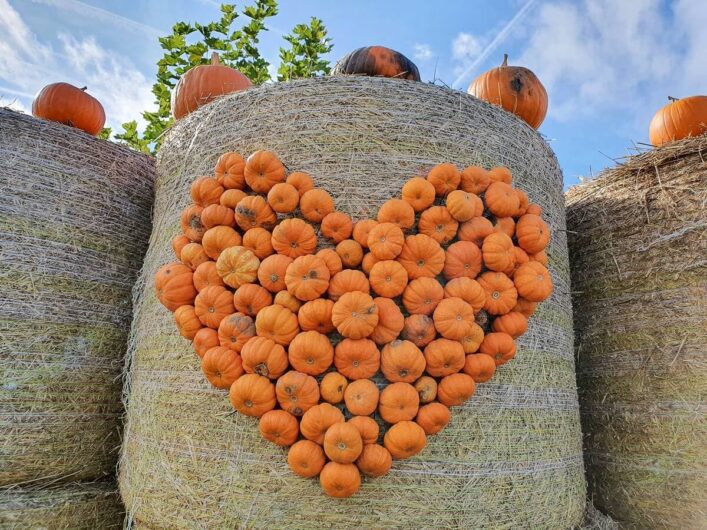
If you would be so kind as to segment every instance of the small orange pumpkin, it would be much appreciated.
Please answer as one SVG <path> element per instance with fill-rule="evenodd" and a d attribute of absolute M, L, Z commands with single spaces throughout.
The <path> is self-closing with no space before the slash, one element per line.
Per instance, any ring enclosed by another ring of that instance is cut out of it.
<path fill-rule="evenodd" d="M 202 246 L 206 255 L 212 259 L 217 260 L 223 251 L 230 247 L 235 247 L 241 244 L 241 236 L 232 228 L 228 226 L 216 226 L 207 230 L 204 234 L 202 240 Z"/>
<path fill-rule="evenodd" d="M 298 475 L 305 478 L 311 478 L 319 475 L 326 462 L 323 448 L 319 445 L 309 440 L 299 440 L 292 445 L 289 450 L 287 459 L 288 465 L 293 472 Z"/>
<path fill-rule="evenodd" d="M 218 329 L 222 320 L 234 312 L 232 293 L 223 287 L 217 286 L 210 286 L 202 290 L 195 298 L 194 303 L 195 310 L 198 317 L 204 325 L 213 329 Z"/>
<path fill-rule="evenodd" d="M 208 350 L 214 347 L 220 346 L 220 343 L 217 331 L 207 327 L 202 327 L 195 335 L 192 342 L 195 351 L 200 358 L 202 358 Z"/>
<path fill-rule="evenodd" d="M 516 338 L 524 334 L 528 328 L 528 320 L 521 312 L 510 312 L 495 318 L 492 324 L 492 328 L 494 331 L 508 333 L 511 337 Z"/>
<path fill-rule="evenodd" d="M 321 403 L 310 408 L 303 414 L 300 424 L 300 429 L 302 434 L 305 438 L 313 441 L 321 445 L 324 441 L 325 434 L 331 426 L 337 423 L 342 423 L 345 421 L 343 413 L 337 408 L 328 403 Z"/>
<path fill-rule="evenodd" d="M 490 168 L 489 172 L 490 182 L 503 182 L 510 185 L 512 184 L 512 173 L 508 168 L 501 166 Z"/>
<path fill-rule="evenodd" d="M 250 416 L 260 417 L 267 412 L 274 409 L 276 405 L 275 388 L 271 381 L 267 378 L 256 374 L 245 374 L 240 377 L 231 385 L 229 393 L 230 400 L 232 405 L 235 410 L 245 415 Z"/>
<path fill-rule="evenodd" d="M 430 237 L 440 244 L 445 244 L 452 240 L 456 235 L 459 223 L 455 220 L 449 211 L 445 206 L 433 206 L 422 212 L 418 222 L 418 229 L 419 233 L 424 234 Z"/>
<path fill-rule="evenodd" d="M 292 185 L 297 190 L 300 197 L 309 190 L 314 189 L 314 183 L 312 178 L 309 174 L 302 172 L 293 172 L 286 178 L 286 183 Z"/>
<path fill-rule="evenodd" d="M 516 344 L 512 337 L 506 333 L 498 332 L 493 332 L 486 335 L 479 349 L 479 352 L 491 356 L 494 360 L 496 365 L 498 366 L 506 363 L 514 357 L 516 352 Z"/>
<path fill-rule="evenodd" d="M 280 376 L 277 380 L 275 387 L 275 393 L 277 401 L 282 409 L 296 416 L 301 416 L 309 409 L 318 404 L 320 397 L 319 387 L 315 378 L 309 375 L 292 370 Z"/>
<path fill-rule="evenodd" d="M 325 401 L 332 404 L 337 404 L 343 401 L 345 389 L 348 385 L 348 380 L 340 373 L 335 371 L 325 374 L 320 383 L 320 390 L 321 398 Z"/>
<path fill-rule="evenodd" d="M 341 335 L 348 338 L 357 339 L 368 337 L 374 330 L 378 322 L 378 310 L 373 300 L 368 294 L 358 291 L 344 293 L 335 303 L 332 312 L 332 321 L 335 326 Z"/>
<path fill-rule="evenodd" d="M 395 424 L 388 429 L 384 437 L 384 445 L 394 459 L 398 460 L 410 458 L 421 451 L 426 446 L 427 440 L 426 435 L 422 427 L 413 421 L 402 421 Z"/>
<path fill-rule="evenodd" d="M 300 199 L 300 210 L 305 219 L 311 222 L 321 223 L 325 216 L 334 211 L 334 201 L 328 192 L 319 188 L 315 188 L 304 193 Z"/>
<path fill-rule="evenodd" d="M 421 277 L 411 281 L 404 290 L 402 299 L 404 307 L 409 313 L 418 314 L 431 315 L 437 306 L 444 298 L 444 292 L 443 288 L 439 282 L 433 278 Z"/>
<path fill-rule="evenodd" d="M 218 158 L 214 171 L 216 180 L 227 190 L 232 189 L 242 190 L 245 185 L 244 171 L 245 167 L 245 160 L 239 153 L 231 152 L 226 152 Z"/>
<path fill-rule="evenodd" d="M 267 195 L 267 199 L 268 203 L 275 212 L 282 213 L 291 213 L 296 209 L 299 203 L 300 196 L 298 191 L 293 185 L 282 182 L 278 182 L 270 189 Z"/>
<path fill-rule="evenodd" d="M 302 255 L 314 253 L 317 243 L 316 235 L 312 226 L 301 219 L 296 218 L 292 218 L 281 221 L 273 230 L 271 242 L 274 250 L 278 253 L 294 259 Z"/>
<path fill-rule="evenodd" d="M 372 254 L 379 260 L 390 260 L 394 259 L 401 253 L 405 240 L 402 229 L 397 224 L 385 222 L 378 224 L 370 229 L 368 233 L 368 237 L 367 246 Z"/>
<path fill-rule="evenodd" d="M 258 193 L 262 193 L 267 194 L 274 185 L 285 181 L 285 167 L 276 155 L 270 151 L 264 150 L 259 150 L 251 154 L 246 161 L 244 172 L 245 181 L 252 190 Z"/>
<path fill-rule="evenodd" d="M 357 467 L 353 464 L 343 464 L 332 461 L 327 463 L 320 472 L 320 484 L 325 493 L 331 497 L 340 498 L 344 498 L 352 496 L 359 490 L 361 481 L 360 474 Z"/>
<path fill-rule="evenodd" d="M 537 307 L 538 303 L 536 302 L 532 302 L 521 297 L 518 296 L 516 304 L 512 309 L 513 312 L 518 312 L 522 314 L 527 318 L 531 317 Z"/>
<path fill-rule="evenodd" d="M 286 289 L 285 279 L 286 271 L 289 266 L 294 260 L 288 256 L 277 254 L 269 256 L 262 261 L 257 271 L 257 275 L 259 283 L 270 292 L 275 293 L 280 291 Z"/>
<path fill-rule="evenodd" d="M 513 278 L 514 284 L 519 296 L 532 302 L 539 302 L 545 300 L 552 294 L 553 290 L 552 280 L 549 271 L 540 263 L 536 261 L 531 261 L 520 266 L 516 271 Z"/>
<path fill-rule="evenodd" d="M 208 350 L 205 354 L 201 362 L 202 370 L 207 378 L 214 387 L 222 389 L 229 389 L 236 380 L 244 374 L 241 358 L 236 352 L 224 347 L 215 347 Z"/>
<path fill-rule="evenodd" d="M 500 232 L 494 232 L 486 237 L 483 242 L 482 249 L 482 253 L 484 265 L 492 271 L 501 272 L 505 272 L 512 271 L 516 260 L 513 243 L 509 236 Z"/>
<path fill-rule="evenodd" d="M 487 188 L 491 181 L 487 170 L 478 166 L 468 166 L 461 172 L 461 176 L 459 188 L 467 193 L 479 194 L 483 193 Z"/>
<path fill-rule="evenodd" d="M 195 204 L 204 208 L 210 205 L 219 204 L 220 197 L 224 190 L 224 189 L 215 178 L 206 176 L 195 179 L 191 186 L 191 197 Z"/>
<path fill-rule="evenodd" d="M 273 254 L 274 250 L 271 243 L 272 234 L 267 230 L 261 227 L 256 227 L 248 230 L 244 233 L 241 244 L 244 247 L 250 250 L 261 260 Z"/>
<path fill-rule="evenodd" d="M 321 234 L 330 239 L 335 243 L 338 243 L 350 237 L 353 230 L 353 224 L 351 218 L 345 213 L 338 211 L 327 214 L 321 221 Z"/>
<path fill-rule="evenodd" d="M 475 313 L 482 309 L 486 301 L 486 294 L 484 290 L 477 281 L 467 277 L 459 277 L 451 280 L 446 283 L 444 289 L 444 298 L 450 298 L 455 297 L 460 298 L 470 305 Z"/>
<path fill-rule="evenodd" d="M 385 202 L 380 208 L 378 212 L 377 219 L 379 223 L 392 223 L 398 226 L 403 230 L 407 230 L 411 228 L 415 221 L 415 212 L 412 206 L 407 202 L 401 199 L 393 198 Z"/>
<path fill-rule="evenodd" d="M 373 289 L 378 295 L 389 298 L 393 298 L 401 295 L 404 291 L 408 283 L 408 278 L 407 271 L 399 262 L 391 260 L 384 260 L 376 263 L 371 269 L 369 275 L 370 284 Z"/>
<path fill-rule="evenodd" d="M 415 212 L 420 212 L 430 207 L 434 203 L 436 192 L 434 185 L 429 181 L 421 177 L 414 177 L 406 182 L 402 188 L 402 199 L 412 206 Z"/>
<path fill-rule="evenodd" d="M 342 422 L 334 422 L 326 431 L 323 438 L 323 445 L 326 455 L 334 462 L 342 464 L 349 464 L 355 461 L 359 456 L 363 448 L 363 444 L 362 439 L 358 430 L 353 424 Z"/>
<path fill-rule="evenodd" d="M 227 286 L 237 288 L 247 283 L 251 283 L 256 280 L 260 264 L 260 260 L 255 255 L 252 251 L 241 246 L 232 246 L 223 250 L 216 261 L 217 272 Z"/>
<path fill-rule="evenodd" d="M 347 422 L 356 427 L 358 430 L 363 442 L 365 452 L 365 446 L 371 444 L 375 444 L 378 439 L 380 431 L 378 423 L 372 418 L 368 416 L 354 416 Z"/>
<path fill-rule="evenodd" d="M 397 259 L 401 263 L 408 273 L 409 279 L 415 279 L 423 277 L 435 278 L 443 269 L 445 258 L 444 251 L 437 241 L 426 235 L 422 234 L 416 234 L 406 238 L 401 252 Z"/>
<path fill-rule="evenodd" d="M 218 326 L 218 330 L 220 345 L 239 353 L 248 341 L 255 336 L 255 326 L 251 317 L 237 312 L 223 318 Z"/>
<path fill-rule="evenodd" d="M 196 314 L 194 306 L 188 305 L 184 305 L 177 308 L 174 313 L 174 318 L 180 335 L 190 340 L 192 340 L 203 326 L 201 322 Z"/>
<path fill-rule="evenodd" d="M 461 224 L 459 228 L 457 236 L 460 241 L 468 241 L 473 243 L 480 247 L 486 237 L 494 232 L 494 226 L 489 220 L 484 217 L 475 217 L 470 220 Z"/>
<path fill-rule="evenodd" d="M 381 393 L 379 402 L 378 411 L 382 419 L 388 423 L 393 424 L 403 421 L 408 421 L 414 419 L 419 409 L 419 396 L 417 390 L 411 384 L 402 382 L 397 382 L 386 386 Z"/>
<path fill-rule="evenodd" d="M 436 330 L 445 338 L 458 341 L 472 333 L 472 327 L 474 323 L 474 312 L 472 307 L 460 298 L 452 297 L 441 300 L 434 310 L 433 318 Z"/>
<path fill-rule="evenodd" d="M 328 268 L 330 273 L 330 278 L 332 277 L 343 269 L 343 265 L 341 259 L 334 249 L 327 248 L 326 249 L 322 249 L 317 252 L 316 256 L 320 258 L 324 261 Z"/>
<path fill-rule="evenodd" d="M 516 236 L 520 247 L 530 254 L 534 254 L 543 251 L 547 246 L 550 240 L 550 230 L 548 226 L 540 216 L 528 213 L 519 218 L 516 228 Z"/>
<path fill-rule="evenodd" d="M 181 251 L 180 255 L 182 263 L 192 270 L 196 270 L 198 266 L 210 260 L 209 257 L 206 253 L 202 245 L 198 243 L 188 243 Z"/>
<path fill-rule="evenodd" d="M 495 181 L 490 184 L 485 193 L 485 202 L 488 209 L 495 217 L 511 217 L 517 213 L 519 206 L 519 199 L 512 186 L 501 181 Z"/>
<path fill-rule="evenodd" d="M 479 197 L 475 194 L 467 192 L 463 190 L 455 190 L 447 195 L 445 205 L 451 216 L 458 222 L 464 222 L 483 214 L 483 203 Z"/>
<path fill-rule="evenodd" d="M 515 220 L 511 217 L 500 217 L 502 218 L 497 218 L 494 227 L 494 231 L 506 234 L 509 237 L 513 237 L 515 233 Z"/>
<path fill-rule="evenodd" d="M 302 302 L 293 295 L 286 291 L 280 291 L 275 295 L 273 303 L 280 305 L 288 309 L 294 313 L 297 314 L 302 304 Z"/>
<path fill-rule="evenodd" d="M 247 196 L 247 193 L 239 189 L 226 189 L 221 196 L 219 200 L 220 205 L 224 206 L 230 209 L 234 211 L 238 204 L 243 198 Z"/>
<path fill-rule="evenodd" d="M 452 163 L 443 163 L 435 166 L 430 170 L 427 176 L 427 180 L 433 185 L 437 196 L 444 196 L 450 192 L 458 188 L 461 180 L 461 176 L 457 168 Z"/>
<path fill-rule="evenodd" d="M 234 211 L 234 217 L 237 224 L 241 230 L 246 231 L 252 228 L 257 227 L 270 228 L 275 225 L 277 218 L 275 213 L 263 197 L 259 195 L 249 195 L 242 198 L 238 203 Z"/>
<path fill-rule="evenodd" d="M 288 345 L 300 331 L 297 318 L 292 311 L 280 305 L 275 304 L 266 307 L 260 310 L 257 314 L 255 323 L 257 335 L 269 338 L 284 346 Z"/>
<path fill-rule="evenodd" d="M 334 302 L 330 300 L 322 299 L 316 299 L 302 305 L 297 315 L 300 328 L 304 331 L 308 331 L 313 330 L 325 334 L 332 332 L 335 328 L 331 318 Z"/>
<path fill-rule="evenodd" d="M 404 317 L 400 309 L 396 303 L 389 298 L 382 297 L 378 297 L 373 300 L 378 309 L 379 320 L 375 328 L 369 337 L 377 344 L 385 344 L 394 340 L 398 337 L 404 326 Z"/>
<path fill-rule="evenodd" d="M 234 212 L 232 209 L 220 204 L 212 204 L 203 209 L 201 216 L 201 221 L 204 227 L 208 229 L 218 226 L 223 226 L 232 227 L 235 223 Z"/>
<path fill-rule="evenodd" d="M 363 258 L 363 248 L 359 243 L 352 239 L 347 239 L 338 243 L 336 247 L 336 252 L 341 259 L 343 266 L 349 268 L 354 268 L 359 266 Z"/>
<path fill-rule="evenodd" d="M 306 374 L 316 376 L 325 372 L 332 364 L 334 357 L 334 349 L 326 335 L 321 334 L 316 331 L 306 331 L 298 334 L 290 343 L 288 349 L 288 356 L 291 366 L 296 370 Z"/>
<path fill-rule="evenodd" d="M 414 386 L 419 395 L 420 403 L 424 404 L 432 402 L 436 398 L 437 390 L 437 383 L 435 379 L 429 376 L 423 376 L 415 382 Z"/>
<path fill-rule="evenodd" d="M 309 301 L 318 298 L 328 290 L 330 281 L 329 270 L 324 261 L 320 258 L 314 255 L 306 255 L 298 257 L 287 267 L 285 278 L 285 283 L 289 292 L 298 299 L 304 301 Z"/>
<path fill-rule="evenodd" d="M 475 391 L 475 383 L 471 376 L 464 373 L 454 373 L 441 379 L 438 385 L 438 391 L 437 398 L 439 402 L 449 407 L 461 405 L 473 395 Z"/>
<path fill-rule="evenodd" d="M 368 294 L 370 291 L 370 284 L 368 279 L 362 271 L 351 269 L 345 269 L 335 275 L 328 284 L 328 295 L 330 299 L 336 302 L 342 295 L 349 292 L 358 291 Z"/>
<path fill-rule="evenodd" d="M 458 372 L 463 368 L 465 361 L 465 353 L 461 344 L 457 341 L 444 338 L 440 338 L 432 341 L 424 348 L 424 355 L 426 363 L 426 372 L 433 377 L 443 377 Z"/>
<path fill-rule="evenodd" d="M 296 417 L 289 413 L 283 410 L 270 410 L 260 417 L 259 424 L 259 429 L 263 438 L 279 446 L 291 446 L 297 440 L 299 433 L 299 425 Z"/>
<path fill-rule="evenodd" d="M 425 359 L 420 349 L 411 342 L 406 340 L 395 340 L 384 346 L 381 352 L 381 370 L 388 381 L 393 382 L 398 382 L 413 383 L 421 376 L 425 369 L 426 365 Z"/>
<path fill-rule="evenodd" d="M 345 338 L 337 344 L 335 348 L 334 361 L 337 371 L 352 380 L 367 379 L 373 376 L 378 370 L 380 366 L 380 353 L 374 342 L 368 339 L 353 339 Z"/>
<path fill-rule="evenodd" d="M 478 247 L 473 243 L 466 241 L 457 241 L 448 247 L 445 253 L 445 264 L 442 272 L 445 278 L 449 280 L 456 278 L 467 277 L 473 279 L 478 275 L 481 270 L 482 264 L 482 254 Z"/>
<path fill-rule="evenodd" d="M 416 423 L 422 427 L 426 435 L 432 435 L 437 433 L 444 429 L 451 419 L 451 413 L 448 407 L 438 402 L 434 402 L 421 406 L 415 419 Z"/>
<path fill-rule="evenodd" d="M 188 205 L 182 212 L 180 218 L 180 227 L 183 234 L 192 242 L 200 242 L 206 229 L 201 222 L 201 215 L 203 211 L 203 207 L 196 205 Z"/>
<path fill-rule="evenodd" d="M 459 340 L 466 354 L 475 353 L 479 347 L 484 338 L 484 329 L 476 322 L 472 322 L 470 328 L 469 333 L 464 336 Z M 480 315 L 483 312 L 479 312 Z"/>
<path fill-rule="evenodd" d="M 193 280 L 194 285 L 198 291 L 200 291 L 207 287 L 215 285 L 218 286 L 224 286 L 223 280 L 220 277 L 216 268 L 216 263 L 212 261 L 207 261 L 200 264 L 194 271 Z"/>
<path fill-rule="evenodd" d="M 511 311 L 517 302 L 517 291 L 511 279 L 503 273 L 497 272 L 485 272 L 477 280 L 486 293 L 486 301 L 484 308 L 490 315 L 502 315 Z"/>
<path fill-rule="evenodd" d="M 276 381 L 288 369 L 289 363 L 287 355 L 283 346 L 268 338 L 262 337 L 254 337 L 245 343 L 241 351 L 241 356 L 244 369 L 246 373 L 255 373 Z"/>
<path fill-rule="evenodd" d="M 404 325 L 401 335 L 402 338 L 411 342 L 420 348 L 425 346 L 434 339 L 436 335 L 436 331 L 433 320 L 428 315 L 420 314 L 413 314 L 405 318 Z"/>
<path fill-rule="evenodd" d="M 172 240 L 172 248 L 176 258 L 181 260 L 181 251 L 186 245 L 190 243 L 189 238 L 184 235 L 179 235 L 175 236 Z"/>
<path fill-rule="evenodd" d="M 344 398 L 346 407 L 349 412 L 354 415 L 368 416 L 376 410 L 378 404 L 380 392 L 375 383 L 368 378 L 356 380 L 350 383 L 347 387 L 344 393 Z"/>
<path fill-rule="evenodd" d="M 174 311 L 180 306 L 193 304 L 195 298 L 198 293 L 193 283 L 193 272 L 186 266 L 180 263 L 170 263 L 161 267 L 157 272 L 155 276 L 155 285 L 156 295 L 159 301 L 170 311 Z"/>
<path fill-rule="evenodd" d="M 496 364 L 494 360 L 490 355 L 480 353 L 478 354 L 470 354 L 466 356 L 465 364 L 463 370 L 466 374 L 472 377 L 476 383 L 482 383 L 492 379 L 496 369 Z"/>
<path fill-rule="evenodd" d="M 363 259 L 361 263 L 361 269 L 365 274 L 369 275 L 373 266 L 381 260 L 375 257 L 372 253 L 368 252 L 369 253 L 365 253 Z M 407 278 L 407 272 L 406 275 Z"/>
<path fill-rule="evenodd" d="M 354 240 L 358 242 L 363 248 L 368 248 L 368 239 L 370 231 L 376 226 L 377 226 L 378 222 L 372 219 L 364 219 L 366 220 L 361 220 L 355 223 L 352 234 Z"/>

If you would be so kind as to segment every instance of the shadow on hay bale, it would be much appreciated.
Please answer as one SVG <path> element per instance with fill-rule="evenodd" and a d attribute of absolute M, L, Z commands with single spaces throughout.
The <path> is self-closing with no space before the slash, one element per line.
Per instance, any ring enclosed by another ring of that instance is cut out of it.
<path fill-rule="evenodd" d="M 707 136 L 678 142 L 626 159 L 625 163 L 603 173 L 599 178 L 567 191 L 567 210 L 574 299 L 577 361 L 589 483 L 595 503 L 628 528 L 699 528 L 707 523 L 707 428 L 705 398 L 707 391 L 707 211 Z"/>
<path fill-rule="evenodd" d="M 123 511 L 115 482 L 96 482 L 94 483 L 70 483 L 38 490 L 17 488 L 12 488 L 0 490 L 0 528 L 7 530 L 42 529 L 101 530 L 118 529 L 122 527 Z"/>
<path fill-rule="evenodd" d="M 561 174 L 554 155 L 538 134 L 512 115 L 465 94 L 425 84 L 366 77 L 338 77 L 269 85 L 226 97 L 194 113 L 168 132 L 158 162 L 154 227 L 132 328 L 131 368 L 127 390 L 128 412 L 119 483 L 129 518 L 135 526 L 285 528 L 477 528 L 500 527 L 568 528 L 579 524 L 586 504 L 572 342 L 571 310 Z M 179 214 L 189 201 L 189 186 L 196 177 L 212 173 L 217 157 L 230 149 L 247 154 L 261 148 L 273 149 L 290 169 L 310 172 L 318 185 L 333 193 L 337 206 L 357 219 L 374 215 L 379 205 L 398 192 L 403 182 L 444 160 L 459 164 L 508 165 L 521 187 L 546 210 L 554 235 L 548 254 L 556 288 L 554 297 L 542 305 L 519 345 L 519 354 L 464 407 L 455 408 L 451 424 L 417 458 L 395 463 L 388 477 L 364 481 L 359 493 L 345 501 L 325 497 L 317 481 L 298 478 L 288 470 L 284 451 L 261 439 L 255 420 L 233 413 L 226 394 L 209 387 L 190 344 L 177 334 L 172 316 L 155 299 L 153 281 L 156 268 L 174 259 L 169 242 L 179 231 Z"/>
<path fill-rule="evenodd" d="M 147 246 L 155 166 L 150 158 L 62 125 L 47 122 L 0 108 L 0 325 L 0 486 L 23 485 L 94 479 L 114 472 L 120 440 L 121 374 L 131 312 L 131 290 Z"/>

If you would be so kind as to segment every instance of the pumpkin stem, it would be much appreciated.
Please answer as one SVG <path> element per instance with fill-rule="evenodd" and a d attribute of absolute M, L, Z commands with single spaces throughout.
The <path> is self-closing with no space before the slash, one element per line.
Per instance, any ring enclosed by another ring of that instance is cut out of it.
<path fill-rule="evenodd" d="M 679 98 L 671 97 L 673 96 L 668 96 L 668 100 L 672 102 L 679 101 Z"/>
<path fill-rule="evenodd" d="M 85 91 L 87 90 L 87 86 L 82 86 L 84 87 L 80 88 L 81 91 Z"/>
<path fill-rule="evenodd" d="M 220 64 L 219 57 L 218 53 L 214 51 L 211 56 L 211 64 L 214 65 L 218 65 Z"/>
<path fill-rule="evenodd" d="M 506 53 L 504 53 L 504 57 L 503 62 L 501 66 L 506 67 L 508 66 L 508 54 Z"/>

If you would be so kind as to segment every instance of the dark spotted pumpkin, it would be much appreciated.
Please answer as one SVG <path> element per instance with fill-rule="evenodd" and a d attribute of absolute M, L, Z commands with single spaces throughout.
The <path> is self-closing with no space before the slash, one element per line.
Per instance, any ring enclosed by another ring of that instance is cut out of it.
<path fill-rule="evenodd" d="M 349 53 L 339 61 L 333 71 L 333 75 L 355 75 L 378 76 L 420 81 L 420 76 L 417 66 L 405 56 L 399 52 L 382 46 L 371 46 L 357 49 Z"/>

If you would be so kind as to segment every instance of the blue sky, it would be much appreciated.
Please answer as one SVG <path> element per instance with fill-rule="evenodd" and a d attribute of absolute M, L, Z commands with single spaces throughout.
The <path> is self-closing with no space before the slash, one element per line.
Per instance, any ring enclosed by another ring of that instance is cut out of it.
<path fill-rule="evenodd" d="M 356 47 L 374 44 L 388 45 L 415 59 L 424 81 L 437 80 L 462 91 L 480 73 L 500 63 L 504 52 L 510 55 L 510 64 L 521 64 L 534 70 L 549 91 L 549 115 L 540 129 L 559 157 L 567 186 L 614 163 L 610 160 L 627 154 L 634 145 L 647 142 L 648 124 L 653 113 L 666 102 L 667 95 L 678 97 L 707 93 L 707 0 L 504 0 L 494 1 L 450 0 L 427 2 L 408 0 L 382 1 L 281 0 L 280 10 L 262 44 L 263 55 L 276 65 L 282 33 L 313 15 L 323 19 L 334 42 L 333 61 Z M 150 88 L 161 52 L 157 40 L 177 20 L 211 21 L 218 16 L 218 2 L 207 0 L 0 0 L 0 104 L 28 111 L 34 94 L 44 85 L 59 80 L 85 86 L 105 104 L 110 126 L 139 117 L 139 112 L 153 104 Z"/>

